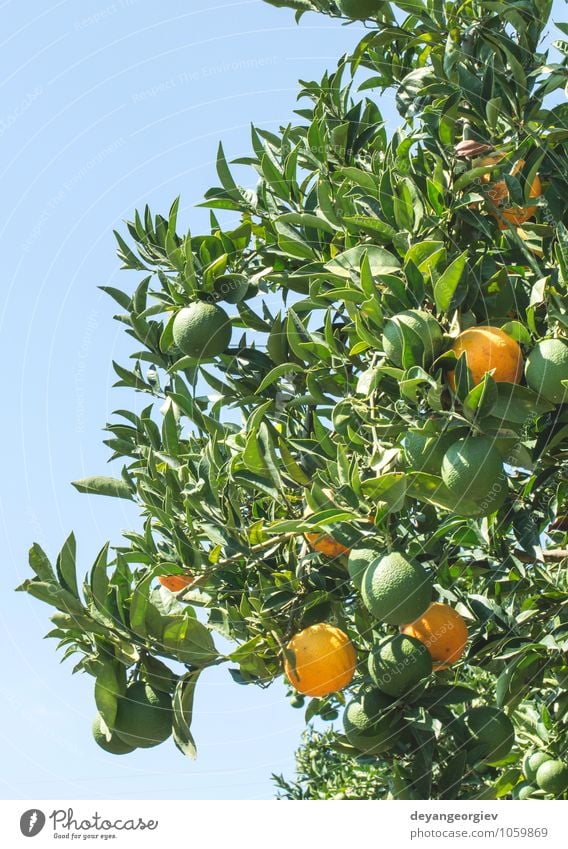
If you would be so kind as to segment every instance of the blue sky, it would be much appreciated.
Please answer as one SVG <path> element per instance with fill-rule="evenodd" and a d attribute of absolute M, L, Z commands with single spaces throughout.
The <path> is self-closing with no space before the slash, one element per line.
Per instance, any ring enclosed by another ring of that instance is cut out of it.
<path fill-rule="evenodd" d="M 197 693 L 194 729 L 199 748 L 198 762 L 187 761 L 171 743 L 120 759 L 106 754 L 91 741 L 90 725 L 94 711 L 91 677 L 71 674 L 72 662 L 59 663 L 54 641 L 41 639 L 49 628 L 49 607 L 11 590 L 28 575 L 27 550 L 35 539 L 54 557 L 71 529 L 77 534 L 80 571 L 87 571 L 104 540 L 119 543 L 121 529 L 138 527 L 137 510 L 126 502 L 78 495 L 68 481 L 108 470 L 103 428 L 114 409 L 139 400 L 113 386 L 112 358 L 124 363 L 133 347 L 119 324 L 113 321 L 114 303 L 96 288 L 100 285 L 134 286 L 137 277 L 120 271 L 111 230 L 147 201 L 155 211 L 166 212 L 175 195 L 182 194 L 181 223 L 196 232 L 207 226 L 208 212 L 193 208 L 216 179 L 214 163 L 218 140 L 222 138 L 228 157 L 249 153 L 249 122 L 272 130 L 291 119 L 299 78 L 316 78 L 355 44 L 362 27 L 349 28 L 312 14 L 297 27 L 289 10 L 277 10 L 261 2 L 110 0 L 0 3 L 3 21 L 0 56 L 0 180 L 4 212 L 1 222 L 4 296 L 0 310 L 2 355 L 5 373 L 3 486 L 1 490 L 2 548 L 2 675 L 0 681 L 3 798 L 271 798 L 271 772 L 292 772 L 294 751 L 303 726 L 302 712 L 290 709 L 280 683 L 265 691 L 234 685 L 225 668 L 207 671 Z"/>
<path fill-rule="evenodd" d="M 78 495 L 68 481 L 108 469 L 102 430 L 113 410 L 133 402 L 130 394 L 113 388 L 112 359 L 125 363 L 132 348 L 120 325 L 112 320 L 113 304 L 96 286 L 133 287 L 136 277 L 119 271 L 112 230 L 146 201 L 156 211 L 166 212 L 174 196 L 182 194 L 181 223 L 196 232 L 207 226 L 208 212 L 193 208 L 216 178 L 214 164 L 217 142 L 222 138 L 228 158 L 249 153 L 249 122 L 272 130 L 291 119 L 299 78 L 316 78 L 354 45 L 363 30 L 309 14 L 298 27 L 290 10 L 278 10 L 257 0 L 169 0 L 163 4 L 141 0 L 27 1 L 3 0 L 0 60 L 0 188 L 4 202 L 0 224 L 4 297 L 0 309 L 2 360 L 4 367 L 4 455 L 0 506 L 3 560 L 0 578 L 3 599 L 0 692 L 3 798 L 164 798 L 271 798 L 271 772 L 292 773 L 294 752 L 303 726 L 302 712 L 289 709 L 280 683 L 265 691 L 235 686 L 224 668 L 207 671 L 197 692 L 194 729 L 199 748 L 198 762 L 186 761 L 171 744 L 119 758 L 106 754 L 91 741 L 90 725 L 94 711 L 91 677 L 71 675 L 71 662 L 60 665 L 54 642 L 41 640 L 49 628 L 49 608 L 12 589 L 29 575 L 26 550 L 35 539 L 54 557 L 72 528 L 78 539 L 80 572 L 86 572 L 105 539 L 118 543 L 122 529 L 138 527 L 137 510 L 126 502 Z M 389 97 L 380 106 L 392 117 Z"/>

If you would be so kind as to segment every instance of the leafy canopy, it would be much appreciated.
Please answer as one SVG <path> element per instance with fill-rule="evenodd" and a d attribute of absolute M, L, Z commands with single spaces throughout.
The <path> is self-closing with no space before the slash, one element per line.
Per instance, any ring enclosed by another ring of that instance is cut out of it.
<path fill-rule="evenodd" d="M 51 634 L 95 681 L 95 702 L 110 736 L 128 682 L 139 678 L 172 697 L 174 742 L 186 755 L 196 753 L 190 729 L 194 688 L 203 667 L 228 661 L 236 683 L 266 686 L 282 674 L 285 647 L 291 636 L 312 623 L 331 622 L 351 636 L 361 662 L 350 691 L 369 685 L 364 659 L 376 643 L 394 630 L 371 616 L 345 569 L 345 558 L 329 558 L 305 544 L 305 532 L 328 534 L 343 546 L 398 550 L 419 561 L 433 580 L 435 596 L 461 612 L 469 627 L 470 643 L 464 659 L 400 703 L 406 727 L 393 749 L 373 761 L 384 790 L 365 778 L 368 795 L 383 795 L 389 775 L 399 783 L 393 792 L 424 798 L 505 797 L 521 779 L 522 750 L 536 746 L 561 758 L 566 741 L 568 598 L 566 571 L 568 410 L 521 384 L 494 381 L 490 374 L 474 386 L 465 358 L 451 353 L 452 340 L 468 326 L 497 325 L 520 343 L 524 356 L 544 337 L 566 338 L 568 269 L 566 130 L 567 41 L 557 41 L 552 59 L 542 45 L 551 0 L 460 2 L 403 0 L 382 4 L 359 44 L 319 81 L 302 81 L 295 121 L 275 132 L 251 128 L 251 153 L 235 162 L 247 168 L 246 187 L 218 147 L 218 185 L 207 192 L 203 204 L 211 210 L 211 231 L 201 236 L 179 229 L 177 199 L 166 216 L 138 211 L 117 238 L 122 266 L 143 276 L 133 294 L 103 286 L 120 308 L 119 320 L 136 343 L 130 366 L 113 363 L 119 385 L 148 396 L 143 411 L 117 410 L 107 427 L 111 459 L 123 462 L 121 479 L 94 477 L 74 483 L 79 491 L 135 500 L 144 521 L 112 550 L 105 544 L 80 589 L 71 534 L 53 567 L 36 543 L 29 554 L 34 576 L 19 587 L 56 608 Z M 438 475 L 419 470 L 404 449 L 407 434 L 436 438 L 441 434 L 459 438 L 485 435 L 506 460 L 506 496 L 496 511 L 479 519 L 462 509 Z M 516 725 L 516 747 L 495 766 L 469 764 L 454 730 L 456 716 L 481 703 L 506 709 Z M 185 356 L 174 346 L 173 323 L 178 310 L 198 300 L 221 304 L 231 318 L 231 342 L 223 353 L 208 360 Z M 438 321 L 442 351 L 433 351 L 400 314 L 419 309 Z M 347 696 L 341 693 L 309 701 L 305 717 L 334 717 Z M 384 91 L 393 91 L 402 126 L 388 137 L 379 105 Z M 340 16 L 335 2 L 269 0 L 276 5 Z M 401 334 L 399 362 L 387 357 L 382 334 L 395 317 Z M 175 595 L 156 582 L 163 575 L 187 576 L 188 588 Z M 526 221 L 523 214 L 537 172 L 543 189 Z M 333 742 L 356 766 L 358 753 L 335 731 Z M 518 218 L 499 227 L 503 198 Z M 215 648 L 214 633 L 230 641 L 227 655 Z M 448 389 L 447 371 L 455 371 L 455 394 Z"/>

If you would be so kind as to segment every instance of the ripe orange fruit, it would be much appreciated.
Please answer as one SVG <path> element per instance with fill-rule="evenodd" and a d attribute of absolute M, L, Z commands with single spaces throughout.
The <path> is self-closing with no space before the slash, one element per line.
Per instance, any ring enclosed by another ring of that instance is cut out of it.
<path fill-rule="evenodd" d="M 523 359 L 521 349 L 516 341 L 499 328 L 487 326 L 470 327 L 462 332 L 455 340 L 451 348 L 454 352 L 457 358 L 465 351 L 467 364 L 472 376 L 474 385 L 480 383 L 486 373 L 493 370 L 492 376 L 495 381 L 500 382 L 520 383 L 523 373 Z M 447 374 L 448 384 L 455 392 L 455 374 L 453 370 Z"/>
<path fill-rule="evenodd" d="M 496 165 L 503 159 L 503 154 L 496 154 L 491 156 L 483 157 L 475 161 L 475 167 L 491 166 Z M 495 183 L 494 189 L 499 185 L 499 190 L 494 197 L 492 191 L 490 196 L 495 203 L 498 203 L 497 197 L 503 185 L 505 188 L 505 193 L 503 194 L 501 200 L 508 196 L 508 192 L 506 184 L 504 180 L 501 180 Z M 484 184 L 489 184 L 492 179 L 491 171 L 481 175 L 480 182 Z"/>
<path fill-rule="evenodd" d="M 303 534 L 306 540 L 312 549 L 321 553 L 331 558 L 335 558 L 349 553 L 351 549 L 338 542 L 329 534 L 321 532 L 312 532 Z M 333 500 L 333 492 L 329 489 L 322 490 L 330 502 L 329 508 L 336 506 Z M 306 507 L 304 514 L 304 519 L 311 515 L 315 512 L 309 507 Z M 371 516 L 367 521 L 374 522 Z"/>
<path fill-rule="evenodd" d="M 508 224 L 515 226 L 520 226 L 534 216 L 537 210 L 537 206 L 529 206 L 523 208 L 507 207 L 492 213 L 497 221 L 499 229 L 504 230 L 508 229 Z M 486 194 L 495 206 L 499 206 L 509 200 L 509 191 L 505 180 L 501 179 L 493 183 Z M 475 167 L 492 166 L 498 164 L 503 158 L 504 154 L 496 154 L 491 156 L 481 157 L 474 162 Z M 542 193 L 542 185 L 538 173 L 533 179 L 529 193 L 529 198 L 538 198 Z M 511 176 L 516 176 L 525 165 L 525 161 L 521 159 L 514 163 L 510 171 Z M 492 180 L 492 173 L 486 173 L 481 176 L 480 180 L 481 184 L 489 184 Z M 469 204 L 469 208 L 477 208 L 477 203 Z"/>
<path fill-rule="evenodd" d="M 194 578 L 190 576 L 178 575 L 171 575 L 167 576 L 159 576 L 158 580 L 160 584 L 170 591 L 176 593 L 186 588 L 192 584 L 194 580 Z"/>
<path fill-rule="evenodd" d="M 350 549 L 333 539 L 332 535 L 316 532 L 312 533 L 307 533 L 304 535 L 306 540 L 312 549 L 321 553 L 330 558 L 335 558 L 349 553 Z"/>
<path fill-rule="evenodd" d="M 342 689 L 349 685 L 354 676 L 356 665 L 356 655 L 355 650 L 348 636 L 338 628 L 324 623 L 320 623 L 309 627 L 296 634 L 287 645 L 284 670 L 291 684 L 302 694 L 314 697 L 322 697 Z"/>
<path fill-rule="evenodd" d="M 499 229 L 504 230 L 508 229 L 508 222 L 514 226 L 520 226 L 534 216 L 537 210 L 535 205 L 522 208 L 508 207 L 500 209 L 496 213 L 492 213 L 497 220 Z M 509 199 L 509 192 L 505 179 L 494 182 L 488 192 L 488 196 L 495 205 L 499 206 Z M 529 193 L 529 198 L 538 198 L 542 193 L 542 185 L 538 173 L 533 179 Z M 502 159 L 502 155 L 481 158 L 476 164 L 479 166 L 496 164 Z M 511 176 L 515 176 L 520 173 L 526 162 L 521 159 L 514 163 L 510 171 Z M 491 174 L 488 173 L 481 177 L 481 183 L 491 183 Z"/>
<path fill-rule="evenodd" d="M 468 638 L 468 630 L 465 621 L 457 611 L 445 604 L 435 601 L 417 620 L 401 628 L 401 633 L 414 637 L 423 643 L 428 650 L 434 662 L 433 671 L 439 671 L 458 661 L 463 654 Z"/>
<path fill-rule="evenodd" d="M 496 216 L 499 229 L 504 230 L 508 229 L 508 224 L 515 226 L 519 226 L 523 224 L 535 215 L 537 210 L 537 206 L 527 206 L 529 207 L 517 208 L 511 207 L 500 210 Z M 534 178 L 530 188 L 529 195 L 530 198 L 538 198 L 542 193 L 542 186 L 538 173 Z"/>
<path fill-rule="evenodd" d="M 486 156 L 478 158 L 473 161 L 473 166 L 476 168 L 487 166 L 489 167 L 498 164 L 503 157 L 503 153 L 490 156 Z M 486 172 L 479 179 L 480 184 L 488 184 L 491 180 L 491 172 Z M 468 204 L 468 208 L 473 209 L 477 209 L 480 205 L 476 202 Z M 498 202 L 491 196 L 495 203 Z"/>

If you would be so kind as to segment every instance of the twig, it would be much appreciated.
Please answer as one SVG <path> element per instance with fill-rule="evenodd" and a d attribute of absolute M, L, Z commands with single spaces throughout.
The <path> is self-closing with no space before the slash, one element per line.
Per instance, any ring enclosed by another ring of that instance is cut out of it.
<path fill-rule="evenodd" d="M 273 545 L 278 545 L 291 539 L 298 536 L 298 532 L 291 532 L 277 536 L 251 547 L 248 551 L 245 551 L 219 561 L 208 567 L 196 576 L 194 581 L 186 588 L 191 591 L 200 586 L 202 582 L 208 578 L 210 574 L 225 566 L 245 558 L 251 557 L 256 560 L 255 555 L 269 548 Z M 178 599 L 182 601 L 186 600 L 186 596 L 182 596 Z"/>

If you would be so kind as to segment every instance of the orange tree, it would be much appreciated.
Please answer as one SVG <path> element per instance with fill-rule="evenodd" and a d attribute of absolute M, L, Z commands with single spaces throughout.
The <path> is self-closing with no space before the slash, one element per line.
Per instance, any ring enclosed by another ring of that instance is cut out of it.
<path fill-rule="evenodd" d="M 66 540 L 54 568 L 37 544 L 30 553 L 34 576 L 19 587 L 55 607 L 52 635 L 95 681 L 96 741 L 118 755 L 169 737 L 188 755 L 196 754 L 190 726 L 194 688 L 204 667 L 228 661 L 236 683 L 267 686 L 287 669 L 296 707 L 312 692 L 305 718 L 342 716 L 345 733 L 333 732 L 334 746 L 355 764 L 369 758 L 397 795 L 421 798 L 559 797 L 566 792 L 568 587 L 566 578 L 568 387 L 566 106 L 557 102 L 567 79 L 567 43 L 559 40 L 550 58 L 540 44 L 551 9 L 549 0 L 447 2 L 424 0 L 368 3 L 279 0 L 273 5 L 369 18 L 363 41 L 319 82 L 302 82 L 297 121 L 276 133 L 252 129 L 252 154 L 238 161 L 258 176 L 255 189 L 240 186 L 220 147 L 216 165 L 220 184 L 206 193 L 212 227 L 204 236 L 178 232 L 176 201 L 167 216 L 138 213 L 117 238 L 122 265 L 144 276 L 134 293 L 104 287 L 121 308 L 119 319 L 136 342 L 132 367 L 114 364 L 119 385 L 148 395 L 143 411 L 121 410 L 107 426 L 112 459 L 124 461 L 121 479 L 94 477 L 74 483 L 80 491 L 135 500 L 144 522 L 115 548 L 103 547 L 81 588 L 76 580 L 74 536 Z M 388 138 L 378 103 L 382 91 L 393 90 L 403 126 Z M 218 209 L 239 217 L 238 227 L 224 227 Z M 216 632 L 230 642 L 222 654 L 214 644 Z"/>

